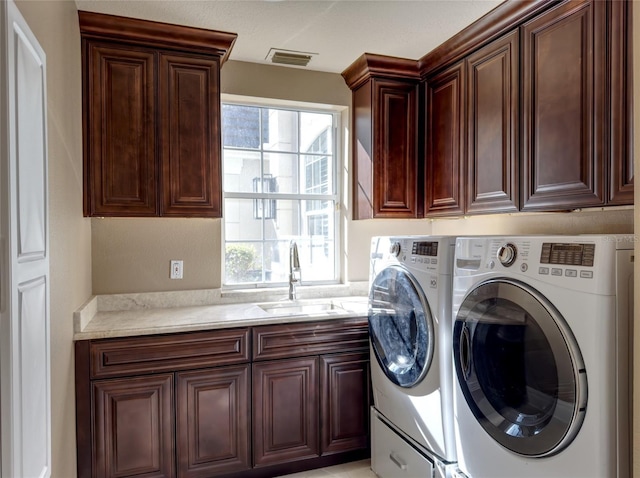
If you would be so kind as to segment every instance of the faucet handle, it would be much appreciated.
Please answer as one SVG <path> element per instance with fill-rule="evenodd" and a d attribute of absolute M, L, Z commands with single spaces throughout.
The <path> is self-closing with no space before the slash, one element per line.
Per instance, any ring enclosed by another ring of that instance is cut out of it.
<path fill-rule="evenodd" d="M 290 248 L 290 270 L 299 270 L 300 268 L 299 256 L 298 251 L 297 245 L 295 241 L 291 241 Z"/>

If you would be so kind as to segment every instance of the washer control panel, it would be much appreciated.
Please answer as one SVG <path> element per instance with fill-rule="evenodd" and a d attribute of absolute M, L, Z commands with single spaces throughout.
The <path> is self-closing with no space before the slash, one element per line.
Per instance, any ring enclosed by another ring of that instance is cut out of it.
<path fill-rule="evenodd" d="M 436 257 L 438 256 L 438 242 L 434 241 L 414 241 L 412 245 L 412 255 Z"/>
<path fill-rule="evenodd" d="M 397 262 L 415 273 L 425 272 L 450 275 L 452 271 L 450 264 L 453 258 L 455 238 L 442 236 L 381 236 L 372 238 L 371 258 L 372 262 L 372 270 L 376 271 L 390 262 Z"/>

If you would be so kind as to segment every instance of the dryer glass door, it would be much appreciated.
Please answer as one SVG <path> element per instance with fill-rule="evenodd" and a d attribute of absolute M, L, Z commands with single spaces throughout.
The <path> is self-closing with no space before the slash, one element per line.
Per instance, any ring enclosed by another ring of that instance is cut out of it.
<path fill-rule="evenodd" d="M 381 271 L 372 282 L 369 300 L 369 329 L 372 348 L 383 371 L 392 382 L 402 387 L 411 387 L 419 383 L 428 371 L 433 357 L 434 341 L 433 319 L 423 292 L 416 280 L 410 273 L 398 266 L 389 266 Z"/>
<path fill-rule="evenodd" d="M 574 337 L 563 318 L 538 292 L 526 285 L 510 279 L 493 279 L 481 283 L 466 296 L 456 316 L 453 341 L 454 361 L 459 385 L 471 410 L 482 427 L 500 444 L 518 454 L 537 457 L 555 454 L 568 445 L 576 435 L 584 417 L 587 397 L 586 373 L 581 355 Z"/>

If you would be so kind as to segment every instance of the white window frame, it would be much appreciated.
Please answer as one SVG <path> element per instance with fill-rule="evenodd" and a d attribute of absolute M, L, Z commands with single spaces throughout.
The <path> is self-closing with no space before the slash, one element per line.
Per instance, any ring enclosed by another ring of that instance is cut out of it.
<path fill-rule="evenodd" d="M 303 112 L 331 114 L 333 118 L 333 135 L 332 154 L 334 159 L 333 176 L 334 193 L 325 195 L 314 195 L 313 200 L 334 200 L 334 280 L 310 281 L 305 280 L 305 273 L 302 269 L 302 285 L 331 285 L 341 283 L 342 270 L 341 261 L 345 245 L 342 238 L 342 218 L 340 212 L 344 197 L 342 181 L 342 169 L 344 165 L 341 131 L 342 113 L 343 107 L 329 105 L 262 98 L 225 94 L 221 94 L 221 104 L 227 104 Z M 308 199 L 308 195 L 301 193 L 296 194 L 280 193 L 273 194 L 265 193 L 229 193 L 225 191 L 223 186 L 223 217 L 221 223 L 221 287 L 225 290 L 271 288 L 276 288 L 286 286 L 288 282 L 266 282 L 231 284 L 225 284 L 226 266 L 225 256 L 226 246 L 226 227 L 224 206 L 226 199 L 265 199 L 304 200 Z M 221 143 L 221 156 L 222 176 L 224 179 L 224 144 Z"/>

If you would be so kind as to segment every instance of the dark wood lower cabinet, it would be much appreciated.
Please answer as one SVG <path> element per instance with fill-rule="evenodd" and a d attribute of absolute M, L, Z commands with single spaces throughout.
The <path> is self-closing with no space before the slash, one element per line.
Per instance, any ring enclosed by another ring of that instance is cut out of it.
<path fill-rule="evenodd" d="M 368 408 L 362 406 L 369 403 L 370 389 L 369 353 L 359 353 L 357 354 L 339 354 L 320 356 L 320 363 L 321 376 L 320 385 L 321 407 L 321 454 L 326 455 L 350 450 L 367 448 L 369 441 L 369 417 Z"/>
<path fill-rule="evenodd" d="M 256 467 L 299 459 L 319 456 L 318 435 L 318 406 L 317 357 L 274 361 L 253 364 L 253 399 L 254 463 Z"/>
<path fill-rule="evenodd" d="M 370 398 L 367 318 L 355 318 L 165 335 L 77 341 L 75 345 L 78 478 L 170 477 L 185 478 L 266 478 L 364 458 L 370 456 L 368 415 Z M 249 345 L 252 341 L 256 347 L 252 357 Z"/>
<path fill-rule="evenodd" d="M 239 365 L 193 372 L 185 372 L 176 374 L 177 392 L 177 405 L 176 412 L 178 445 L 177 450 L 178 478 L 203 478 L 217 474 L 251 469 L 249 418 L 250 414 L 249 391 L 250 364 Z"/>
<path fill-rule="evenodd" d="M 175 477 L 174 455 L 173 384 L 173 373 L 152 376 L 96 381 L 93 385 L 94 407 L 93 417 L 95 469 L 92 474 L 95 478 L 134 476 L 161 478 Z"/>

